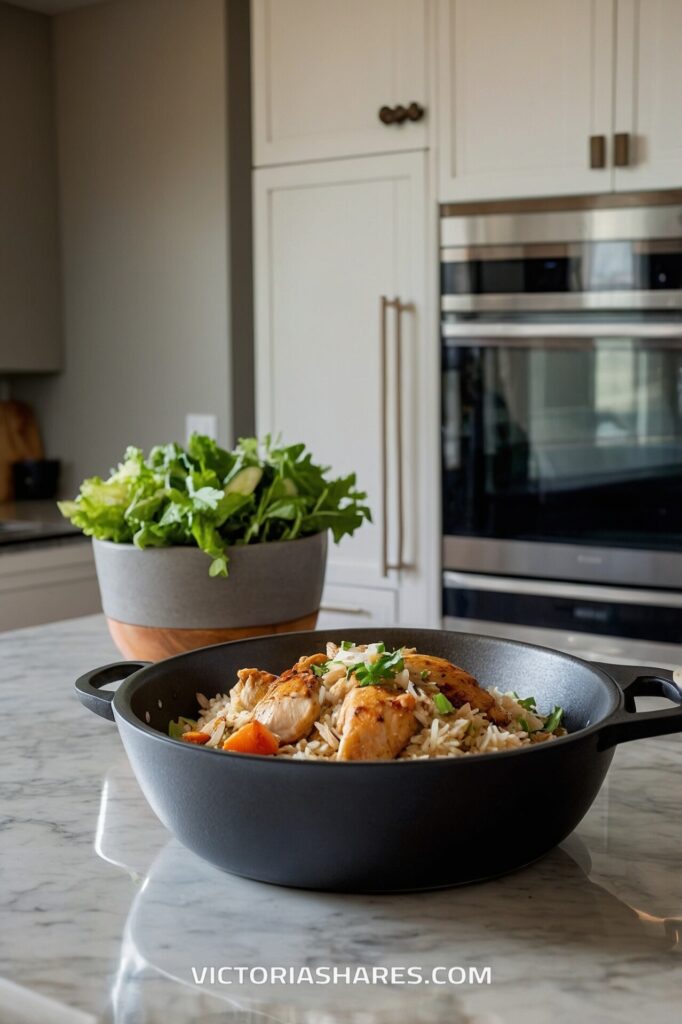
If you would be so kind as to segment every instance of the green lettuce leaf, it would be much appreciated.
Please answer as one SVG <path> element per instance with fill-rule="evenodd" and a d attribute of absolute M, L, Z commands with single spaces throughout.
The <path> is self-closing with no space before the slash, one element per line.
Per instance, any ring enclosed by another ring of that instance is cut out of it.
<path fill-rule="evenodd" d="M 354 473 L 330 479 L 328 467 L 316 464 L 303 444 L 283 446 L 269 438 L 243 438 L 232 451 L 221 448 L 213 439 L 194 434 L 185 449 L 176 442 L 153 447 L 147 456 L 139 447 L 128 447 L 121 462 L 105 481 L 95 476 L 84 481 L 75 500 L 58 502 L 61 513 L 88 536 L 146 548 L 179 545 L 197 546 L 210 558 L 209 575 L 227 576 L 230 546 L 294 539 L 330 529 L 335 543 L 372 519 L 365 492 L 358 489 Z"/>

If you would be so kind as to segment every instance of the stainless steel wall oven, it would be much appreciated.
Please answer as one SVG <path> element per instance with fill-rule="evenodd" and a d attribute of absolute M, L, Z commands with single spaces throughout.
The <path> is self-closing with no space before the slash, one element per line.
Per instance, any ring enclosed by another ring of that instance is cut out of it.
<path fill-rule="evenodd" d="M 484 620 L 667 643 L 682 643 L 682 192 L 678 193 L 442 208 L 441 226 L 442 403 L 444 610 L 446 620 Z"/>

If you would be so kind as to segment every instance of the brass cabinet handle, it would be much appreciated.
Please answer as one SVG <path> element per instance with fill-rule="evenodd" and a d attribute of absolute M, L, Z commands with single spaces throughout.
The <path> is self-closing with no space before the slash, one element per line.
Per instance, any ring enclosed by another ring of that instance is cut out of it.
<path fill-rule="evenodd" d="M 401 124 L 408 120 L 415 122 L 423 118 L 425 110 L 420 104 L 413 102 L 407 107 L 401 104 L 391 107 L 385 105 L 380 108 L 378 115 L 381 122 L 386 125 Z"/>
<path fill-rule="evenodd" d="M 618 133 L 614 134 L 614 165 L 617 167 L 625 167 L 630 165 L 630 133 Z"/>
<path fill-rule="evenodd" d="M 391 300 L 384 296 L 380 297 L 380 356 L 381 420 L 381 472 L 382 506 L 381 568 L 383 577 L 388 576 L 389 570 L 398 570 L 411 568 L 404 560 L 404 496 L 403 463 L 402 400 L 402 313 L 414 311 L 414 305 L 404 303 L 397 297 Z M 395 427 L 396 449 L 396 482 L 398 497 L 398 557 L 395 563 L 388 562 L 388 482 L 387 413 L 388 409 L 387 392 L 388 335 L 387 314 L 389 309 L 395 310 L 395 376 L 396 398 Z"/>
<path fill-rule="evenodd" d="M 597 169 L 604 168 L 606 164 L 606 140 L 604 135 L 591 135 L 589 139 L 589 163 L 591 169 Z"/>

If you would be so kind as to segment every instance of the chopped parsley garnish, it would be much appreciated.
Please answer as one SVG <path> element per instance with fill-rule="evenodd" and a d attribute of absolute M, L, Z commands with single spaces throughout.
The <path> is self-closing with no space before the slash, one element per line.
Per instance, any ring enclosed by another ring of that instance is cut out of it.
<path fill-rule="evenodd" d="M 401 650 L 382 654 L 373 662 L 367 664 L 359 663 L 348 667 L 347 676 L 355 675 L 360 687 L 390 683 L 394 680 L 396 675 L 404 669 L 404 660 Z"/>
<path fill-rule="evenodd" d="M 343 641 L 342 641 L 340 646 L 342 650 L 346 651 L 351 649 L 354 647 L 354 643 L 350 641 L 345 640 Z"/>
<path fill-rule="evenodd" d="M 454 706 L 445 695 L 439 692 L 432 698 L 437 710 L 439 714 L 444 715 L 451 713 L 455 710 Z"/>
<path fill-rule="evenodd" d="M 560 724 L 563 714 L 563 709 L 560 705 L 555 707 L 547 719 L 543 727 L 542 731 L 550 733 L 554 732 Z"/>

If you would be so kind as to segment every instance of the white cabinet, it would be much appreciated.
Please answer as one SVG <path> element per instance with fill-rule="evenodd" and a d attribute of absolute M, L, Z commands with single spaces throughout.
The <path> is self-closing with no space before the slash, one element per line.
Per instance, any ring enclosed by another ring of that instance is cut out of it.
<path fill-rule="evenodd" d="M 675 0 L 492 0 L 438 0 L 438 103 L 439 199 L 444 202 L 682 187 L 682 2 Z"/>
<path fill-rule="evenodd" d="M 613 58 L 613 0 L 439 0 L 438 41 L 438 98 L 439 198 L 444 201 L 598 192 L 612 188 L 608 152 L 602 168 L 590 167 L 590 136 L 610 137 Z"/>
<path fill-rule="evenodd" d="M 84 539 L 52 543 L 47 542 L 24 548 L 18 545 L 4 548 L 0 554 L 0 631 L 19 628 L 101 612 L 101 604 L 95 569 L 92 544 Z"/>
<path fill-rule="evenodd" d="M 614 131 L 626 137 L 629 143 L 624 154 L 627 164 L 615 167 L 615 188 L 620 191 L 665 188 L 678 188 L 682 186 L 682 2 L 678 0 L 618 0 L 615 117 Z"/>
<path fill-rule="evenodd" d="M 426 145 L 425 120 L 386 125 L 377 116 L 382 106 L 426 105 L 426 0 L 252 0 L 252 37 L 254 162 L 257 166 L 416 149 Z"/>
<path fill-rule="evenodd" d="M 349 638 L 352 639 L 352 628 L 379 627 L 395 624 L 397 616 L 397 595 L 394 589 L 387 589 L 340 586 L 334 584 L 325 586 L 317 626 L 321 629 L 341 628 L 349 631 Z"/>
<path fill-rule="evenodd" d="M 433 585 L 438 545 L 438 335 L 427 298 L 429 258 L 425 238 L 426 156 L 420 152 L 262 169 L 255 172 L 255 253 L 257 425 L 259 432 L 280 432 L 286 442 L 305 441 L 318 459 L 340 474 L 356 471 L 359 485 L 367 492 L 375 521 L 330 550 L 327 585 L 388 589 L 397 595 L 397 619 L 414 623 L 433 621 L 437 592 Z M 407 306 L 399 320 L 395 308 L 387 309 L 385 362 L 382 358 L 381 297 L 398 298 Z M 384 570 L 384 554 L 392 565 L 400 559 L 400 533 L 404 568 Z M 351 598 L 352 606 L 365 607 L 360 597 Z"/>

